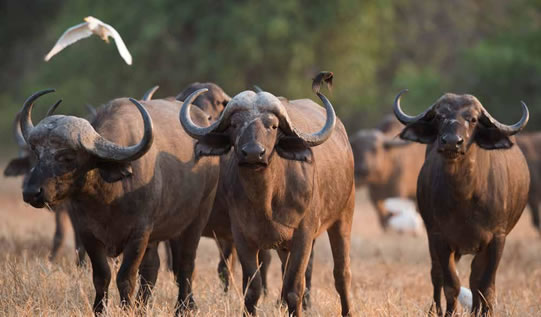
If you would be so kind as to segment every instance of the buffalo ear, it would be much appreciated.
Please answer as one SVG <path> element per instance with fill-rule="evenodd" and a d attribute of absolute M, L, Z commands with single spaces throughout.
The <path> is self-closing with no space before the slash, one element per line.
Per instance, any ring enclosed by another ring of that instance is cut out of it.
<path fill-rule="evenodd" d="M 225 154 L 229 152 L 232 146 L 228 135 L 226 134 L 209 133 L 202 138 L 198 140 L 195 146 L 195 152 L 196 160 L 203 156 L 215 156 Z"/>
<path fill-rule="evenodd" d="M 497 128 L 491 128 L 479 127 L 475 134 L 475 141 L 478 146 L 484 149 L 490 150 L 497 149 L 507 149 L 513 147 L 513 142 Z"/>
<path fill-rule="evenodd" d="M 306 146 L 304 142 L 300 138 L 296 137 L 288 136 L 282 136 L 275 147 L 278 154 L 282 157 L 289 160 L 294 160 L 306 162 L 311 163 L 313 160 L 313 153 L 310 147 Z"/>
<path fill-rule="evenodd" d="M 111 183 L 116 182 L 125 178 L 130 177 L 133 173 L 132 167 L 130 162 L 116 162 L 104 161 L 99 163 L 98 164 L 98 168 L 100 175 L 106 182 Z"/>
<path fill-rule="evenodd" d="M 425 144 L 429 144 L 433 143 L 436 139 L 437 135 L 437 131 L 430 122 L 418 121 L 413 123 L 409 124 L 404 128 L 400 134 L 400 139 L 407 140 Z"/>
<path fill-rule="evenodd" d="M 11 160 L 7 166 L 4 171 L 4 176 L 16 176 L 23 175 L 29 172 L 31 168 L 30 159 L 27 155 L 26 157 L 18 158 Z"/>

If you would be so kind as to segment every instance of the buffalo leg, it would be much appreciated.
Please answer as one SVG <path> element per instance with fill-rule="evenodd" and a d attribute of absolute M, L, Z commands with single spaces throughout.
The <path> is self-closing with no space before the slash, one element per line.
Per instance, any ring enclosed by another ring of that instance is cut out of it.
<path fill-rule="evenodd" d="M 93 282 L 96 294 L 93 306 L 93 311 L 97 314 L 102 313 L 107 303 L 107 293 L 111 278 L 111 272 L 107 260 L 106 252 L 103 244 L 99 241 L 95 239 L 89 234 L 81 235 L 81 239 L 87 251 L 92 265 L 93 277 Z"/>
<path fill-rule="evenodd" d="M 67 210 L 63 208 L 58 209 L 60 210 L 55 211 L 55 232 L 53 238 L 53 244 L 49 258 L 52 262 L 57 256 L 59 251 L 64 243 L 65 239 L 65 235 L 69 220 Z"/>
<path fill-rule="evenodd" d="M 254 245 L 249 244 L 238 231 L 234 229 L 233 231 L 235 244 L 240 263 L 242 267 L 244 300 L 246 312 L 250 315 L 255 315 L 255 307 L 262 293 L 262 285 L 261 276 L 258 264 L 258 248 Z"/>
<path fill-rule="evenodd" d="M 220 251 L 220 261 L 217 269 L 219 277 L 223 284 L 224 288 L 224 292 L 228 292 L 229 288 L 229 281 L 232 276 L 234 269 L 235 255 L 236 251 L 232 243 L 234 242 L 223 239 L 216 239 L 216 243 Z"/>
<path fill-rule="evenodd" d="M 173 256 L 173 268 L 179 292 L 177 300 L 176 313 L 177 315 L 181 315 L 187 310 L 194 310 L 198 308 L 193 297 L 192 286 L 195 264 L 196 253 L 202 230 L 205 225 L 198 223 L 189 226 L 178 239 L 171 240 L 171 248 Z"/>
<path fill-rule="evenodd" d="M 131 305 L 131 298 L 135 289 L 137 277 L 137 273 L 146 251 L 150 234 L 150 231 L 144 231 L 138 236 L 134 236 L 132 240 L 125 246 L 123 253 L 123 260 L 117 275 L 117 285 L 119 292 L 122 306 L 125 307 Z"/>
<path fill-rule="evenodd" d="M 76 222 L 73 214 L 70 208 L 70 206 L 68 206 L 67 211 L 73 230 L 74 234 L 75 245 L 76 255 L 76 263 L 78 267 L 83 267 L 85 264 L 86 251 L 79 232 L 80 231 L 77 227 L 77 223 Z"/>
<path fill-rule="evenodd" d="M 429 249 L 431 261 L 431 279 L 433 287 L 433 302 L 430 308 L 429 315 L 432 316 L 434 315 L 441 316 L 443 315 L 441 304 L 441 294 L 443 286 L 443 274 L 441 266 L 439 262 L 438 256 L 436 248 L 435 243 L 429 236 Z"/>
<path fill-rule="evenodd" d="M 532 218 L 532 222 L 534 226 L 538 231 L 540 234 L 541 232 L 541 224 L 539 208 L 539 204 L 538 197 L 532 194 L 530 194 L 529 201 L 529 205 L 531 213 Z"/>
<path fill-rule="evenodd" d="M 350 263 L 350 240 L 352 219 L 351 219 L 353 208 L 351 208 L 351 212 L 346 213 L 349 217 L 345 220 L 341 220 L 332 225 L 328 230 L 328 234 L 333 256 L 334 266 L 333 273 L 335 281 L 335 287 L 340 296 L 342 311 L 342 316 L 347 316 L 351 314 L 350 291 L 351 278 Z"/>
<path fill-rule="evenodd" d="M 76 258 L 76 263 L 78 267 L 82 267 L 85 265 L 85 261 L 86 251 L 79 234 L 75 229 L 75 226 L 74 228 L 75 246 L 76 250 L 76 254 L 77 260 Z"/>
<path fill-rule="evenodd" d="M 262 282 L 263 292 L 266 297 L 268 290 L 267 277 L 268 269 L 270 265 L 272 259 L 271 254 L 269 250 L 260 250 L 258 256 L 258 261 L 260 268 Z"/>
<path fill-rule="evenodd" d="M 142 261 L 139 268 L 140 286 L 138 292 L 137 298 L 143 306 L 146 306 L 151 295 L 154 286 L 156 282 L 160 265 L 160 261 L 158 253 L 158 243 L 153 244 L 148 246 Z"/>
<path fill-rule="evenodd" d="M 294 234 L 291 243 L 293 247 L 290 252 L 285 271 L 281 295 L 282 301 L 287 303 L 289 314 L 295 316 L 302 316 L 302 301 L 304 296 L 305 286 L 305 274 L 309 260 L 313 238 L 302 229 L 297 229 Z"/>
<path fill-rule="evenodd" d="M 451 316 L 455 313 L 457 305 L 457 299 L 460 289 L 460 282 L 456 272 L 454 251 L 451 250 L 448 245 L 439 238 L 435 238 L 434 244 L 435 252 L 436 250 L 442 273 L 443 279 L 444 293 L 447 305 L 446 308 L 446 316 Z"/>
<path fill-rule="evenodd" d="M 166 257 L 167 269 L 172 272 L 173 270 L 173 258 L 171 248 L 170 241 L 164 241 L 163 244 L 165 251 Z"/>
<path fill-rule="evenodd" d="M 308 309 L 311 305 L 310 297 L 311 283 L 312 276 L 313 264 L 314 255 L 313 248 L 315 241 L 315 239 L 312 243 L 312 246 L 309 260 L 307 268 L 305 274 L 305 278 L 306 282 L 305 291 L 302 304 L 303 304 L 303 309 Z"/>
<path fill-rule="evenodd" d="M 472 263 L 472 269 L 470 277 L 470 286 L 472 290 L 473 297 L 472 306 L 472 310 L 477 316 L 480 311 L 482 316 L 488 316 L 492 315 L 493 309 L 493 304 L 495 300 L 495 282 L 496 272 L 503 252 L 505 241 L 505 235 L 494 236 L 493 239 L 486 248 L 476 255 Z"/>
<path fill-rule="evenodd" d="M 312 249 L 310 255 L 309 261 L 306 269 L 305 276 L 305 289 L 302 303 L 303 309 L 307 309 L 311 306 L 310 297 L 311 282 L 313 263 L 313 244 L 315 243 L 315 239 L 312 243 Z M 284 277 L 285 271 L 285 267 L 289 259 L 289 252 L 282 250 L 276 250 L 279 256 L 281 261 L 281 266 L 282 278 Z"/>
<path fill-rule="evenodd" d="M 382 229 L 385 231 L 388 229 L 388 224 L 390 217 L 390 215 L 388 211 L 384 208 L 384 201 L 382 200 L 378 200 L 374 202 L 374 205 L 377 213 L 379 222 Z"/>

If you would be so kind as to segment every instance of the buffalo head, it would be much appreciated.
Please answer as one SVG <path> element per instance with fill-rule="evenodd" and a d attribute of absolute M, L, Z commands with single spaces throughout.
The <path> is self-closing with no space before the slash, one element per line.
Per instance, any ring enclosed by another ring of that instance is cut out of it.
<path fill-rule="evenodd" d="M 26 179 L 23 188 L 23 199 L 38 209 L 48 204 L 54 205 L 66 198 L 84 181 L 84 177 L 88 171 L 97 168 L 105 181 L 112 182 L 132 174 L 130 162 L 139 158 L 148 151 L 153 141 L 152 124 L 150 117 L 142 105 L 135 100 L 130 99 L 138 108 L 143 118 L 144 124 L 144 134 L 142 140 L 136 145 L 124 147 L 111 142 L 100 135 L 86 119 L 71 116 L 57 115 L 48 116 L 34 126 L 31 119 L 31 112 L 34 101 L 43 95 L 55 91 L 51 89 L 37 92 L 26 100 L 21 111 L 19 122 L 23 138 L 38 159 Z"/>
<path fill-rule="evenodd" d="M 402 139 L 414 141 L 426 144 L 433 144 L 446 159 L 452 160 L 461 159 L 473 143 L 484 149 L 503 149 L 510 148 L 513 144 L 509 137 L 521 131 L 528 122 L 529 114 L 527 106 L 522 101 L 522 117 L 518 122 L 512 125 L 505 125 L 495 120 L 473 95 L 459 95 L 448 93 L 441 97 L 424 112 L 414 117 L 406 114 L 401 110 L 400 97 L 408 90 L 404 90 L 397 95 L 394 105 L 394 112 L 399 121 L 406 125 L 400 135 Z"/>
<path fill-rule="evenodd" d="M 284 99 L 280 99 L 267 92 L 261 92 L 245 91 L 238 94 L 230 101 L 219 119 L 208 127 L 201 127 L 193 123 L 189 115 L 191 102 L 208 89 L 201 89 L 194 92 L 185 100 L 180 113 L 180 122 L 188 134 L 199 141 L 196 147 L 196 155 L 218 155 L 226 153 L 233 147 L 239 166 L 257 169 L 267 167 L 275 151 L 281 157 L 292 160 L 307 161 L 312 161 L 312 152 L 310 147 L 316 146 L 326 141 L 331 135 L 336 121 L 336 117 L 332 106 L 325 96 L 317 92 L 325 107 L 327 115 L 325 125 L 320 131 L 313 134 L 308 134 L 298 130 L 294 126 L 283 103 L 288 102 Z"/>
<path fill-rule="evenodd" d="M 379 183 L 384 181 L 386 176 L 393 168 L 390 155 L 390 151 L 395 148 L 410 144 L 409 142 L 388 136 L 380 131 L 375 129 L 361 130 L 350 137 L 350 141 L 354 157 L 355 167 L 355 179 L 357 185 L 369 183 Z"/>
<path fill-rule="evenodd" d="M 213 83 L 200 83 L 196 82 L 187 87 L 187 88 L 176 97 L 177 100 L 183 101 L 187 99 L 189 95 L 198 90 L 204 88 L 208 89 L 208 93 L 203 95 L 198 96 L 192 103 L 196 105 L 208 114 L 209 114 L 209 120 L 212 121 L 217 120 L 231 99 L 219 86 Z"/>

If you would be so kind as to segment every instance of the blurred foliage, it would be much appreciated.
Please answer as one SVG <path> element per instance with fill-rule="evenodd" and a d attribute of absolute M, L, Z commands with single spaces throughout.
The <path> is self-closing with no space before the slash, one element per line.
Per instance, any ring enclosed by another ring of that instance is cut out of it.
<path fill-rule="evenodd" d="M 140 97 L 146 89 L 156 84 L 161 85 L 156 97 L 175 95 L 188 84 L 195 81 L 214 81 L 232 95 L 256 84 L 273 93 L 291 98 L 314 98 L 309 80 L 320 70 L 332 70 L 335 75 L 335 88 L 329 96 L 349 131 L 374 125 L 382 114 L 390 112 L 394 95 L 404 87 L 411 91 L 404 99 L 405 110 L 413 114 L 422 111 L 446 91 L 475 94 L 490 112 L 507 124 L 520 117 L 519 100 L 525 100 L 533 113 L 528 129 L 539 129 L 541 125 L 541 2 L 531 0 L 470 0 L 440 1 L 391 0 L 373 1 L 343 0 L 330 1 L 312 0 L 255 1 L 237 0 L 212 0 L 182 1 L 172 0 L 126 1 L 38 0 L 34 1 L 4 0 L 0 2 L 0 35 L 2 39 L 0 58 L 2 89 L 0 93 L 0 144 L 14 147 L 11 137 L 11 121 L 25 99 L 35 90 L 54 87 L 58 93 L 42 99 L 34 117 L 37 121 L 55 97 L 65 100 L 59 112 L 85 116 L 84 103 L 99 105 L 117 97 L 126 96 Z M 125 65 L 113 43 L 107 45 L 96 37 L 81 41 L 63 51 L 46 64 L 42 59 L 65 29 L 80 22 L 90 14 L 114 26 L 122 36 L 134 59 L 133 66 Z"/>

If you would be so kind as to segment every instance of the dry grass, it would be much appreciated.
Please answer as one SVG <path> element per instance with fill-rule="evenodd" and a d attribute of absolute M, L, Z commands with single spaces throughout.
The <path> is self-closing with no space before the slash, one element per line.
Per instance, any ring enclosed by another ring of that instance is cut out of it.
<path fill-rule="evenodd" d="M 0 183 L 0 283 L 0 316 L 34 316 L 38 315 L 85 316 L 91 315 L 91 305 L 94 294 L 89 267 L 78 269 L 74 264 L 73 240 L 70 235 L 67 245 L 56 263 L 50 263 L 47 258 L 54 227 L 53 215 L 43 210 L 36 210 L 22 203 L 20 197 L 20 180 L 4 179 Z M 352 292 L 354 307 L 358 316 L 424 316 L 430 304 L 432 291 L 429 274 L 429 263 L 426 238 L 381 233 L 377 224 L 374 211 L 367 201 L 364 191 L 357 194 L 357 207 L 353 232 L 351 258 L 353 279 Z M 508 239 L 504 256 L 500 266 L 497 282 L 497 314 L 503 316 L 541 316 L 541 240 L 530 224 L 529 214 L 525 214 Z M 216 271 L 218 252 L 213 241 L 204 238 L 201 242 L 197 260 L 197 272 L 194 283 L 194 293 L 199 309 L 194 316 L 225 316 L 240 315 L 242 304 L 240 293 L 240 267 L 236 268 L 234 289 L 227 294 L 223 293 Z M 327 238 L 323 236 L 316 242 L 312 297 L 313 305 L 306 315 L 313 316 L 334 316 L 339 314 L 340 307 L 332 276 L 332 258 Z M 177 293 L 172 274 L 162 266 L 154 295 L 147 311 L 149 316 L 172 316 Z M 270 294 L 261 300 L 258 307 L 261 316 L 280 316 L 286 314 L 275 305 L 281 283 L 278 257 L 274 255 L 269 276 Z M 111 293 L 108 313 L 112 316 L 135 315 L 134 311 L 122 312 L 118 306 L 118 293 L 113 279 L 110 289 Z M 460 262 L 459 271 L 463 284 L 467 285 L 470 258 L 466 257 Z M 111 262 L 113 269 L 117 268 L 115 263 Z"/>

